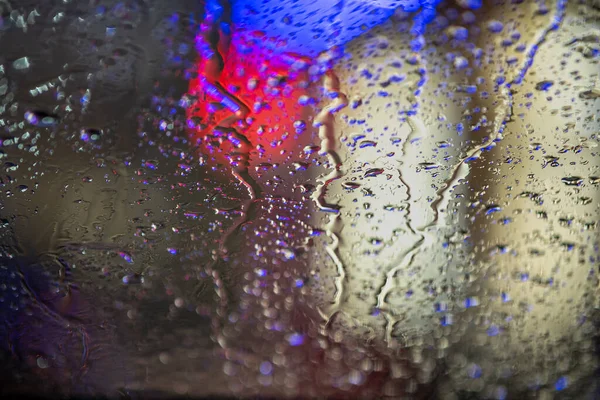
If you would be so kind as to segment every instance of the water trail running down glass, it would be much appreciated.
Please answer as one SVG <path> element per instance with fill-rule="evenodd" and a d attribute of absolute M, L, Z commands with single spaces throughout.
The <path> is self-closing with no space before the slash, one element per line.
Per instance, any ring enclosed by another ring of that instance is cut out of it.
<path fill-rule="evenodd" d="M 340 92 L 340 84 L 339 79 L 332 70 L 326 72 L 323 81 L 325 96 L 334 99 L 324 107 L 316 117 L 313 125 L 318 129 L 320 142 L 320 153 L 327 156 L 332 172 L 319 179 L 319 184 L 313 194 L 312 198 L 319 210 L 335 214 L 326 226 L 326 234 L 332 241 L 331 245 L 327 245 L 326 250 L 336 267 L 338 275 L 335 281 L 335 292 L 332 306 L 330 310 L 326 310 L 324 317 L 326 321 L 330 321 L 331 317 L 339 311 L 344 293 L 344 284 L 346 277 L 345 268 L 338 253 L 340 225 L 339 216 L 339 206 L 330 204 L 325 201 L 325 197 L 328 185 L 342 177 L 342 162 L 336 150 L 339 144 L 335 130 L 335 114 L 346 107 L 349 103 L 346 95 Z"/>
<path fill-rule="evenodd" d="M 257 200 L 262 197 L 262 191 L 259 185 L 249 173 L 249 161 L 252 144 L 248 138 L 239 131 L 246 125 L 246 119 L 250 113 L 250 109 L 239 99 L 228 91 L 219 83 L 225 63 L 231 39 L 230 33 L 220 28 L 227 22 L 224 13 L 224 8 L 219 2 L 211 1 L 209 5 L 197 39 L 197 45 L 200 57 L 199 77 L 198 81 L 200 91 L 213 100 L 215 100 L 233 114 L 218 121 L 211 134 L 198 140 L 212 141 L 216 139 L 221 146 L 226 140 L 233 146 L 228 155 L 232 175 L 247 189 L 249 198 L 239 206 L 240 215 L 233 225 L 223 233 L 219 241 L 217 253 L 213 255 L 213 261 L 205 267 L 203 272 L 212 277 L 218 298 L 218 308 L 212 324 L 213 332 L 216 341 L 223 349 L 227 349 L 228 345 L 222 334 L 222 326 L 217 322 L 226 316 L 228 304 L 227 289 L 221 276 L 218 265 L 228 258 L 230 240 L 251 217 L 255 209 Z"/>
<path fill-rule="evenodd" d="M 436 197 L 430 205 L 433 215 L 430 221 L 414 229 L 410 225 L 410 208 L 407 209 L 407 218 L 411 231 L 419 236 L 418 240 L 391 265 L 395 265 L 388 269 L 383 283 L 376 296 L 376 306 L 384 315 L 386 319 L 385 339 L 388 345 L 393 345 L 392 335 L 393 327 L 398 321 L 394 320 L 387 308 L 386 298 L 394 286 L 393 279 L 399 271 L 410 267 L 416 254 L 426 248 L 426 244 L 434 243 L 438 238 L 429 230 L 438 223 L 441 211 L 446 209 L 449 203 L 449 191 L 455 189 L 469 174 L 469 168 L 468 163 L 478 158 L 485 152 L 494 147 L 502 138 L 506 125 L 513 115 L 513 106 L 512 87 L 520 84 L 534 62 L 535 55 L 540 47 L 546 40 L 549 33 L 559 28 L 565 14 L 566 0 L 558 0 L 556 6 L 552 20 L 537 36 L 529 46 L 524 63 L 516 72 L 515 76 L 507 80 L 506 84 L 501 84 L 499 88 L 503 104 L 494 122 L 494 129 L 495 135 L 490 136 L 488 141 L 472 149 L 452 168 L 450 177 L 436 193 Z M 402 181 L 406 185 L 408 199 L 410 199 L 410 189 L 406 182 Z"/>

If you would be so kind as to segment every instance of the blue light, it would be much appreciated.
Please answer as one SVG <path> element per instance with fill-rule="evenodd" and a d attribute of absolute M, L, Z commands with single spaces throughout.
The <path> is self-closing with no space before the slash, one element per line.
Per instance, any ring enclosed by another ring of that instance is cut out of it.
<path fill-rule="evenodd" d="M 224 10 L 220 0 L 208 0 L 205 5 L 206 9 L 206 14 L 211 16 L 216 20 L 220 19 L 223 14 Z"/>
<path fill-rule="evenodd" d="M 290 335 L 288 339 L 289 344 L 292 346 L 299 346 L 304 343 L 304 337 L 303 335 L 298 333 L 293 333 L 295 334 Z"/>
<path fill-rule="evenodd" d="M 260 277 L 265 277 L 267 275 L 267 271 L 264 269 L 258 269 L 256 272 L 256 274 Z"/>
<path fill-rule="evenodd" d="M 554 83 L 550 81 L 543 81 L 536 85 L 536 89 L 543 91 L 547 91 L 550 87 L 552 87 Z"/>
<path fill-rule="evenodd" d="M 492 325 L 487 331 L 488 336 L 497 336 L 500 332 L 500 330 L 498 326 L 494 325 Z"/>
<path fill-rule="evenodd" d="M 478 301 L 474 298 L 470 297 L 465 299 L 464 304 L 465 308 L 470 308 L 474 307 L 478 305 Z"/>
<path fill-rule="evenodd" d="M 272 372 L 273 371 L 273 367 L 271 363 L 267 361 L 265 361 L 260 364 L 260 371 L 262 375 L 270 375 Z"/>
<path fill-rule="evenodd" d="M 496 393 L 496 398 L 499 400 L 505 400 L 507 397 L 508 392 L 506 388 L 503 386 L 501 386 L 497 388 Z"/>
<path fill-rule="evenodd" d="M 345 2 L 329 1 L 300 0 L 283 7 L 281 0 L 234 0 L 232 6 L 232 21 L 237 26 L 267 33 L 267 37 L 284 43 L 287 51 L 310 56 L 314 56 L 334 46 L 343 46 L 351 40 L 364 32 L 385 21 L 394 14 L 395 5 L 403 3 L 413 5 L 412 9 L 405 11 L 414 11 L 419 8 L 419 4 L 425 4 L 415 23 L 419 32 L 435 15 L 435 10 L 430 3 L 436 4 L 438 0 L 423 0 L 419 2 L 377 2 L 385 6 L 377 6 L 372 2 L 354 1 L 350 0 Z M 212 0 L 209 4 L 218 2 Z"/>
<path fill-rule="evenodd" d="M 482 7 L 482 0 L 459 0 L 458 3 L 462 6 L 466 8 L 473 9 L 473 10 L 478 9 Z"/>
<path fill-rule="evenodd" d="M 482 375 L 482 371 L 481 367 L 476 364 L 472 364 L 469 368 L 468 374 L 471 378 L 476 379 L 481 377 Z"/>
<path fill-rule="evenodd" d="M 557 391 L 561 391 L 567 388 L 568 386 L 568 381 L 567 377 L 563 376 L 557 380 L 555 384 L 555 388 Z"/>
<path fill-rule="evenodd" d="M 499 21 L 493 20 L 488 23 L 488 30 L 493 33 L 498 33 L 502 32 L 503 28 L 504 28 L 502 23 Z"/>

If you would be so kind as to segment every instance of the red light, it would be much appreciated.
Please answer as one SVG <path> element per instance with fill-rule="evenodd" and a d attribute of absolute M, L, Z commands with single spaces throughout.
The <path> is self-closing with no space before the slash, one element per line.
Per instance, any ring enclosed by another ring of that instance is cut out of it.
<path fill-rule="evenodd" d="M 281 162 L 289 156 L 294 143 L 310 123 L 312 111 L 308 69 L 311 60 L 295 55 L 281 52 L 275 43 L 264 42 L 264 36 L 259 32 L 240 32 L 230 39 L 221 35 L 218 48 L 219 54 L 206 52 L 205 58 L 198 61 L 198 78 L 191 81 L 189 93 L 194 100 L 186 114 L 191 124 L 191 135 L 198 141 L 202 152 L 213 157 L 219 162 L 224 162 L 227 157 L 234 166 L 236 162 L 247 163 L 247 159 L 240 159 L 241 154 L 250 152 L 253 159 L 262 158 L 274 162 Z"/>

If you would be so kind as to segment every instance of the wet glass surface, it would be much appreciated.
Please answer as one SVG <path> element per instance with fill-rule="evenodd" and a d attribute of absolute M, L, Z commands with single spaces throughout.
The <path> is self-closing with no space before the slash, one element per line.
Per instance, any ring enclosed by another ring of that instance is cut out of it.
<path fill-rule="evenodd" d="M 105 396 L 120 398 L 211 397 L 461 399 L 599 399 L 597 339 L 600 279 L 598 219 L 600 104 L 600 4 L 596 1 L 475 1 L 349 0 L 344 2 L 97 0 L 0 1 L 0 339 L 0 395 Z"/>

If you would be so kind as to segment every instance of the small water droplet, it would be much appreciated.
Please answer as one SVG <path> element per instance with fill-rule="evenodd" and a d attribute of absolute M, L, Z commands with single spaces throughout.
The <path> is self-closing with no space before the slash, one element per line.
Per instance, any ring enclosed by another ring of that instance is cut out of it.
<path fill-rule="evenodd" d="M 379 175 L 383 173 L 385 169 L 381 168 L 370 168 L 372 169 L 368 169 L 364 174 L 364 175 L 365 178 L 370 177 L 374 177 Z"/>
<path fill-rule="evenodd" d="M 568 177 L 565 177 L 560 180 L 566 185 L 569 186 L 580 186 L 583 182 L 583 178 L 576 176 L 572 176 Z"/>
<path fill-rule="evenodd" d="M 553 86 L 554 82 L 549 80 L 546 80 L 539 82 L 535 85 L 535 89 L 539 91 L 546 91 L 551 87 Z"/>
<path fill-rule="evenodd" d="M 502 32 L 503 28 L 503 24 L 500 21 L 494 20 L 490 21 L 489 21 L 487 25 L 488 30 L 493 33 L 498 33 Z"/>
<path fill-rule="evenodd" d="M 14 61 L 12 65 L 15 70 L 24 70 L 29 68 L 30 66 L 30 62 L 28 58 L 29 57 L 23 57 Z"/>

